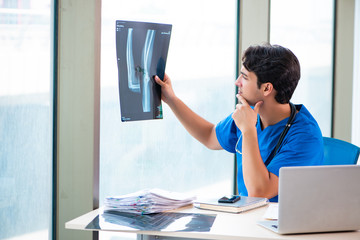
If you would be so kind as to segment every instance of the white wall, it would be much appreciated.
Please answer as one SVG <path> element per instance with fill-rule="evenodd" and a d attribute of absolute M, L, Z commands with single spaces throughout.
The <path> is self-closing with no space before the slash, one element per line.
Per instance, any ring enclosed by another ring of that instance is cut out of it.
<path fill-rule="evenodd" d="M 360 0 L 355 0 L 355 6 L 354 41 L 354 59 L 353 88 L 353 101 L 352 114 L 353 112 L 352 119 L 352 143 L 360 147 Z"/>
<path fill-rule="evenodd" d="M 97 207 L 98 191 L 97 185 L 99 177 L 99 127 L 100 117 L 99 113 L 100 95 L 100 46 L 101 24 L 101 0 L 59 0 L 58 45 L 57 123 L 57 190 L 56 239 L 61 240 L 75 239 L 80 240 L 92 239 L 92 232 L 84 231 L 77 231 L 64 228 L 66 222 L 90 211 Z"/>

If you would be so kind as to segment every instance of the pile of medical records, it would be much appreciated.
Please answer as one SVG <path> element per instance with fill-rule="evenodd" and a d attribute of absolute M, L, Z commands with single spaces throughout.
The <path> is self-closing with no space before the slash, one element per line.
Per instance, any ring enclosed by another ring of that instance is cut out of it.
<path fill-rule="evenodd" d="M 191 196 L 184 194 L 157 189 L 147 189 L 129 194 L 113 197 L 106 197 L 104 203 L 104 210 L 108 210 L 124 212 L 130 213 L 147 214 L 163 212 L 185 206 L 193 203 L 196 198 L 195 196 Z"/>

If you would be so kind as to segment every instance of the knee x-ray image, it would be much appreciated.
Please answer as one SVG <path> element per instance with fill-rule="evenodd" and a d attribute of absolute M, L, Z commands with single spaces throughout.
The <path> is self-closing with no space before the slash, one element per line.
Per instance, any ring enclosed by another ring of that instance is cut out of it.
<path fill-rule="evenodd" d="M 157 75 L 163 79 L 170 40 L 172 25 L 165 24 L 164 24 L 116 20 L 116 44 L 118 71 L 118 75 L 121 117 L 121 121 L 130 121 L 154 119 L 162 119 L 161 88 L 153 81 L 153 76 Z"/>

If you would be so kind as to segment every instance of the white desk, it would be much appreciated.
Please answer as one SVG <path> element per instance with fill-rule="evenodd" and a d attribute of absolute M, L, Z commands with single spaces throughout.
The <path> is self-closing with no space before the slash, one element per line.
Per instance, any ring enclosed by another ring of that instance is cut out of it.
<path fill-rule="evenodd" d="M 307 234 L 285 235 L 279 235 L 268 230 L 256 224 L 256 222 L 262 219 L 267 207 L 263 207 L 239 214 L 226 213 L 202 210 L 189 207 L 175 212 L 186 213 L 213 214 L 217 215 L 210 232 L 182 232 L 160 231 L 149 231 L 135 230 L 127 228 L 119 229 L 112 229 L 111 231 L 134 233 L 138 234 L 138 240 L 159 239 L 175 239 L 179 238 L 206 239 L 224 239 L 233 240 L 250 239 L 254 240 L 259 239 L 288 239 L 293 240 L 308 239 L 331 240 L 339 239 L 354 240 L 360 240 L 360 231 L 328 233 Z M 81 216 L 66 223 L 65 226 L 68 229 L 75 229 L 93 231 L 90 229 L 85 229 L 88 224 L 97 216 L 102 213 L 102 209 L 98 209 Z"/>

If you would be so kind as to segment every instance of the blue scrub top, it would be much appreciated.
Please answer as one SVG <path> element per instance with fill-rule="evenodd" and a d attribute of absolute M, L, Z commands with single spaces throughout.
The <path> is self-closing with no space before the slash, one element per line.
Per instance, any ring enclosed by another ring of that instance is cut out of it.
<path fill-rule="evenodd" d="M 279 177 L 279 171 L 281 167 L 290 166 L 310 166 L 323 164 L 323 143 L 321 131 L 316 121 L 304 105 L 297 105 L 298 112 L 276 155 L 267 167 L 268 171 Z M 236 153 L 237 159 L 237 181 L 239 194 L 246 197 L 248 194 L 243 178 L 242 165 L 242 155 L 235 152 L 235 147 L 241 133 L 233 121 L 231 112 L 229 116 L 217 124 L 216 129 L 217 138 L 221 146 L 227 151 L 232 153 Z M 262 130 L 259 117 L 256 126 L 257 130 L 259 147 L 261 156 L 264 162 L 268 159 L 271 153 L 275 148 L 281 134 L 289 118 L 284 119 L 276 124 L 268 127 Z M 278 196 L 269 200 L 273 202 L 278 202 Z M 240 139 L 237 148 L 241 150 L 242 140 Z"/>

